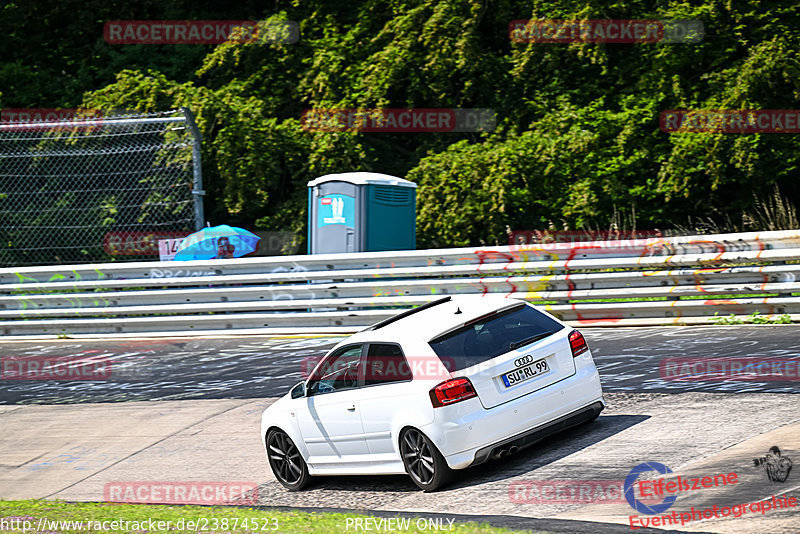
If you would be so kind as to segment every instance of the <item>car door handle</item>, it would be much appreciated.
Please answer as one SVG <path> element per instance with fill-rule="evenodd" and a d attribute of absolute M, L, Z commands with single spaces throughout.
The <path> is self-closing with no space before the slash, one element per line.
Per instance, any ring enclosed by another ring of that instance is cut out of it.
<path fill-rule="evenodd" d="M 356 408 L 355 405 L 351 405 L 351 406 L 347 408 L 347 411 L 354 412 Z"/>

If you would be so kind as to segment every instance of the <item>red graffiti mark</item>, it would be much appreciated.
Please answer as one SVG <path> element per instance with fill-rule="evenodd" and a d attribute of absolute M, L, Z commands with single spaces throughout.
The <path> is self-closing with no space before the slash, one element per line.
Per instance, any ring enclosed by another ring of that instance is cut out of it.
<path fill-rule="evenodd" d="M 478 250 L 474 252 L 479 257 L 479 266 L 482 266 L 485 261 L 489 259 L 496 258 L 502 258 L 508 260 L 504 268 L 505 270 L 514 261 L 515 257 L 513 254 L 505 252 L 500 251 L 482 250 Z"/>
<path fill-rule="evenodd" d="M 527 244 L 511 245 L 507 248 L 514 253 L 519 252 L 532 252 L 536 255 L 545 254 L 552 254 L 552 252 L 567 249 L 572 245 L 569 243 L 547 243 L 545 244 Z"/>
<path fill-rule="evenodd" d="M 509 248 L 514 256 L 521 259 L 524 263 L 530 261 L 528 252 L 532 252 L 534 256 L 538 259 L 541 253 L 541 251 L 537 249 L 519 248 L 521 247 L 510 246 Z"/>
<path fill-rule="evenodd" d="M 507 298 L 509 297 L 517 291 L 517 287 L 512 281 L 511 283 L 511 279 L 514 275 L 510 275 L 505 281 L 511 286 L 511 291 L 507 294 Z"/>
<path fill-rule="evenodd" d="M 569 254 L 564 264 L 564 269 L 568 271 L 569 269 L 569 264 L 581 250 L 592 249 L 596 249 L 594 250 L 605 248 L 598 245 L 592 246 L 581 246 L 570 249 Z"/>
<path fill-rule="evenodd" d="M 570 280 L 571 272 L 567 271 L 564 280 L 566 282 L 568 290 L 567 299 L 570 300 L 572 299 L 572 294 L 576 287 L 573 281 Z"/>
<path fill-rule="evenodd" d="M 761 286 L 762 291 L 767 289 L 765 287 L 770 281 L 770 279 L 768 274 L 764 274 L 764 270 L 766 266 L 762 266 L 758 268 L 758 274 L 759 272 L 762 276 L 762 282 L 763 282 Z"/>
<path fill-rule="evenodd" d="M 495 257 L 506 259 L 507 261 L 502 270 L 507 270 L 509 266 L 513 263 L 515 258 L 512 254 L 500 251 L 482 250 L 478 250 L 474 252 L 478 256 L 479 262 L 477 270 L 479 274 L 486 260 Z M 488 294 L 488 287 L 483 282 L 482 277 L 478 282 L 482 288 L 482 295 Z M 514 289 L 512 293 L 517 289 L 512 285 Z"/>
<path fill-rule="evenodd" d="M 480 274 L 482 267 L 486 261 L 495 258 L 501 258 L 507 260 L 505 265 L 503 266 L 503 270 L 507 270 L 511 264 L 515 262 L 518 258 L 516 253 L 510 253 L 501 251 L 485 250 L 477 250 L 474 254 L 478 256 L 479 264 L 477 270 Z M 517 286 L 509 280 L 514 276 L 511 272 L 505 281 L 510 285 L 512 289 L 506 296 L 508 297 L 517 291 Z M 482 295 L 488 294 L 488 288 L 481 277 L 478 283 L 479 283 L 482 289 Z"/>
<path fill-rule="evenodd" d="M 486 295 L 488 292 L 488 288 L 485 283 L 484 285 L 483 278 L 484 277 L 481 277 L 478 282 L 482 289 L 481 296 Z"/>

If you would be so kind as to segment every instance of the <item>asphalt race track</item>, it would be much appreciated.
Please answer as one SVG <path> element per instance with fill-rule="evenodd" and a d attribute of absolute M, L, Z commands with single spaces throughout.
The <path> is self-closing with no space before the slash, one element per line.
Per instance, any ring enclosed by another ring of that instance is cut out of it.
<path fill-rule="evenodd" d="M 406 477 L 322 477 L 308 492 L 286 493 L 268 471 L 257 431 L 261 411 L 298 381 L 340 337 L 281 338 L 258 336 L 201 338 L 0 342 L 0 358 L 83 356 L 112 361 L 108 380 L 7 380 L 0 376 L 0 498 L 46 497 L 73 500 L 103 500 L 106 485 L 115 481 L 251 480 L 258 487 L 257 498 L 260 505 L 365 510 L 384 517 L 396 511 L 494 517 L 491 522 L 521 528 L 569 532 L 629 532 L 632 509 L 619 489 L 630 470 L 642 462 L 660 462 L 685 478 L 736 472 L 738 484 L 682 494 L 668 513 L 754 502 L 777 495 L 800 497 L 800 469 L 795 468 L 783 482 L 773 481 L 753 462 L 777 445 L 785 458 L 800 460 L 800 381 L 790 380 L 729 380 L 667 379 L 663 364 L 670 359 L 756 358 L 770 363 L 800 361 L 800 328 L 793 326 L 764 326 L 583 329 L 601 373 L 608 408 L 596 422 L 558 434 L 509 458 L 463 471 L 454 485 L 433 495 L 419 492 Z M 693 520 L 669 530 L 712 532 L 800 532 L 800 506 L 733 517 Z M 559 486 L 578 488 L 579 498 L 558 492 Z"/>
<path fill-rule="evenodd" d="M 89 356 L 111 361 L 111 378 L 103 381 L 6 381 L 0 391 L 0 402 L 7 404 L 45 404 L 193 399 L 245 399 L 283 396 L 304 374 L 315 361 L 343 337 L 279 338 L 248 336 L 225 338 L 185 338 L 177 339 L 56 341 L 0 343 L 0 357 Z M 687 381 L 665 380 L 660 377 L 659 361 L 672 357 L 697 357 L 708 358 L 731 357 L 800 358 L 800 328 L 764 325 L 755 327 L 609 328 L 581 329 L 591 347 L 606 392 L 672 393 L 694 391 L 729 393 L 799 393 L 798 381 Z"/>

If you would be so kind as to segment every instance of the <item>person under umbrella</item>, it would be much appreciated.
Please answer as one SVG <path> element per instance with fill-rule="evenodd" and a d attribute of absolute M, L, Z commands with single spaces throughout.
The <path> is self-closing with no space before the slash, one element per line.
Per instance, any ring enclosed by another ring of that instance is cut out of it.
<path fill-rule="evenodd" d="M 206 227 L 184 238 L 177 250 L 173 260 L 180 261 L 216 259 L 223 259 L 240 257 L 256 250 L 257 244 L 260 238 L 255 234 L 244 229 L 225 225 L 220 225 L 213 227 Z"/>
<path fill-rule="evenodd" d="M 235 247 L 230 241 L 228 237 L 221 237 L 218 239 L 217 254 L 214 259 L 227 259 L 234 258 Z"/>

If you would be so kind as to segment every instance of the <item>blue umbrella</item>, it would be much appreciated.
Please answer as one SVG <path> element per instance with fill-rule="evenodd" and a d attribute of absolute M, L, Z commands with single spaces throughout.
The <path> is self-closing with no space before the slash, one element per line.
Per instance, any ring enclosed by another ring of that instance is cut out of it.
<path fill-rule="evenodd" d="M 186 237 L 178 248 L 174 260 L 180 261 L 210 259 L 219 257 L 222 252 L 222 257 L 239 257 L 254 251 L 260 238 L 251 232 L 241 228 L 224 225 L 220 225 L 212 227 L 207 227 Z"/>

